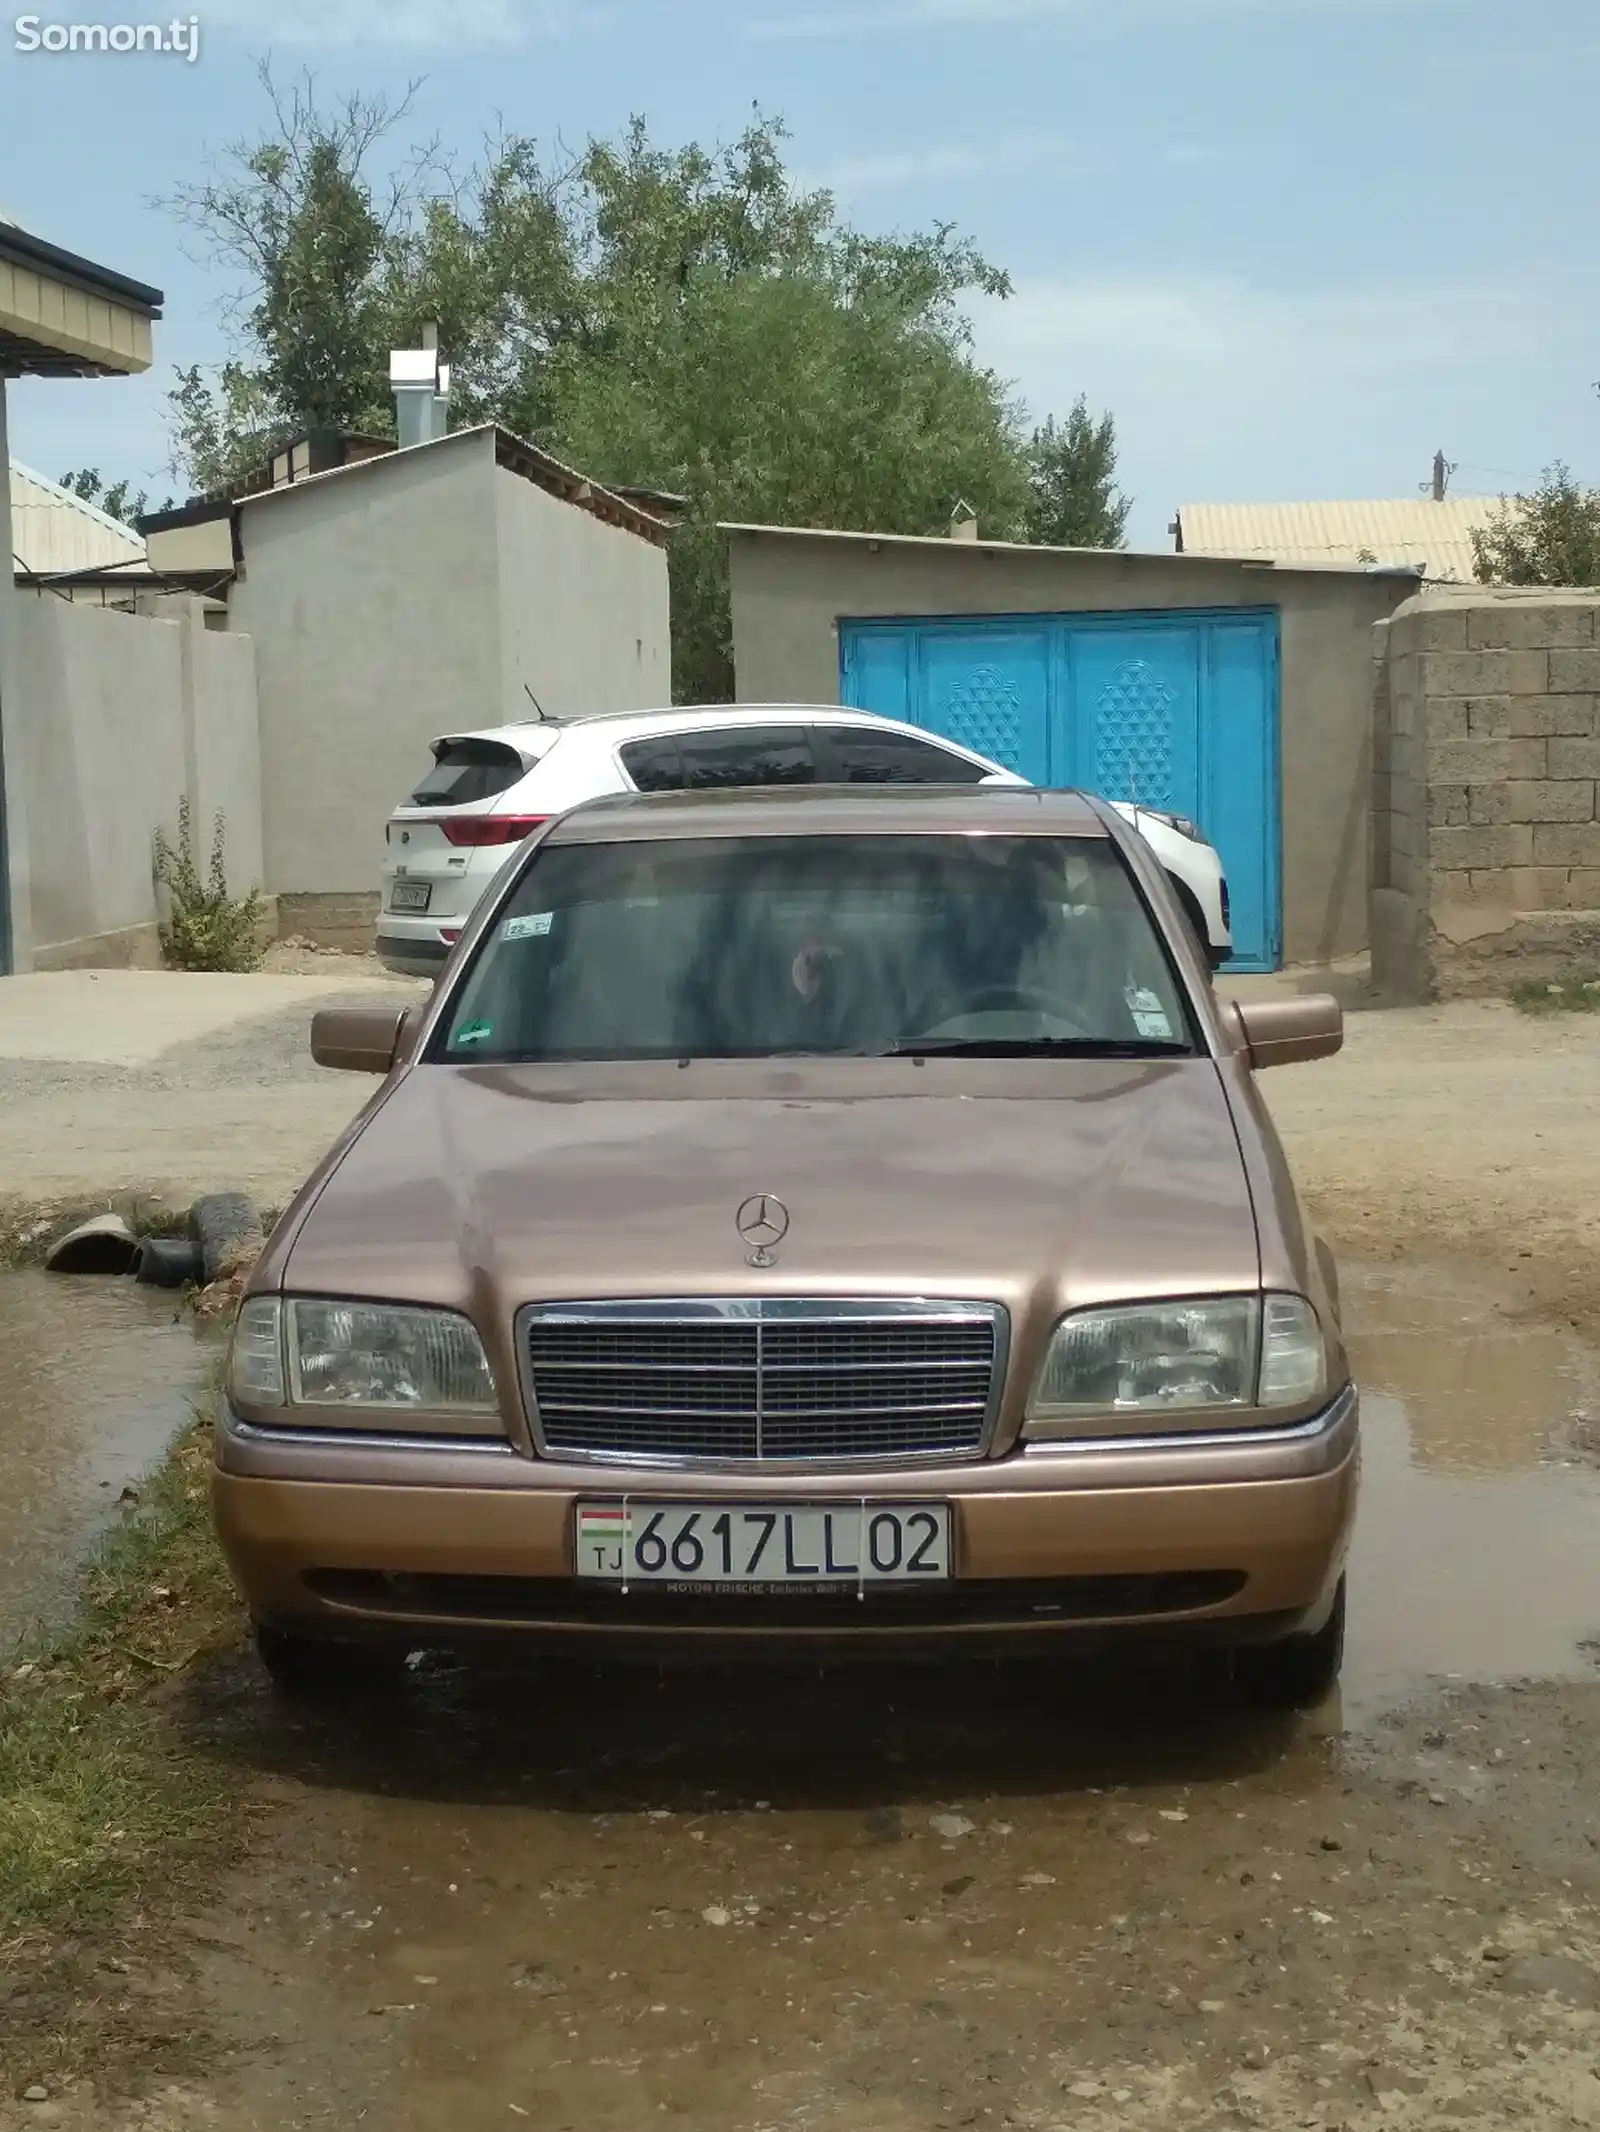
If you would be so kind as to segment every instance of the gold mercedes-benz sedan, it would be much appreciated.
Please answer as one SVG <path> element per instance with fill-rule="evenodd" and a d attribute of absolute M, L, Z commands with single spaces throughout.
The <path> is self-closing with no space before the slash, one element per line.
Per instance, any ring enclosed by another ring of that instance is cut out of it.
<path fill-rule="evenodd" d="M 280 1221 L 241 1307 L 216 1441 L 215 1515 L 272 1673 L 288 1685 L 359 1678 L 381 1652 L 500 1635 L 647 1654 L 1010 1650 L 1151 1633 L 1224 1643 L 1246 1693 L 1283 1706 L 1315 1701 L 1337 1678 L 1358 1463 L 1358 1403 L 1341 1340 L 1333 1263 L 1308 1228 L 1255 1080 L 1259 1069 L 1335 1051 L 1342 1022 L 1332 999 L 1221 1003 L 1163 868 L 1108 806 L 1074 793 L 971 787 L 734 792 L 595 802 L 550 823 L 507 865 L 421 1008 L 321 1012 L 311 1042 L 322 1064 L 379 1074 L 382 1085 Z"/>

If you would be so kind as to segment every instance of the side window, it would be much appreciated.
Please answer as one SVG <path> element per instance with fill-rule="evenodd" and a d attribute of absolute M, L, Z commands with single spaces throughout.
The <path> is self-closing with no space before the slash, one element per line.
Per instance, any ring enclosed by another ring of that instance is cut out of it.
<path fill-rule="evenodd" d="M 622 765 L 636 788 L 642 792 L 676 791 L 683 788 L 685 776 L 677 739 L 670 735 L 643 739 L 626 744 L 618 751 Z"/>
<path fill-rule="evenodd" d="M 803 728 L 747 727 L 682 733 L 677 737 L 684 768 L 684 785 L 690 789 L 807 785 L 818 781 L 808 735 Z"/>
<path fill-rule="evenodd" d="M 833 757 L 832 779 L 844 784 L 925 784 L 970 785 L 979 783 L 988 772 L 981 766 L 934 744 L 886 728 L 880 732 L 864 727 L 826 728 L 826 743 Z"/>

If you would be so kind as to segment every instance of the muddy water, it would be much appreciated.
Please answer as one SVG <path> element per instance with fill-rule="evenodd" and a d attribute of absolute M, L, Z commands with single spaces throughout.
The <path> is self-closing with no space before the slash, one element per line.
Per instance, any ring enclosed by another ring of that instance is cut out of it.
<path fill-rule="evenodd" d="M 269 1991 L 273 2014 L 231 2123 L 254 2128 L 372 2119 L 404 2132 L 523 2122 L 614 2132 L 665 2122 L 716 2132 L 919 2132 L 935 2127 L 1322 2126 L 1554 2123 L 1600 2128 L 1600 1862 L 1593 1845 L 1594 1692 L 1543 1683 L 1585 1675 L 1582 1639 L 1600 1631 L 1600 1470 L 1580 1462 L 1596 1364 L 1581 1348 L 1426 1275 L 1352 1280 L 1357 1359 L 1369 1390 L 1368 1459 L 1346 1696 L 1311 1720 L 1262 1722 L 1239 1707 L 1215 1665 L 1108 1661 L 1043 1670 L 946 1665 L 834 1675 L 423 1667 L 400 1700 L 297 1722 L 257 1689 L 222 1688 L 205 1720 L 219 1748 L 287 1783 L 294 1805 L 280 1857 L 211 1925 L 234 2018 Z M 1593 2017 L 1517 1997 L 1552 1976 L 1592 1998 Z"/>
<path fill-rule="evenodd" d="M 1574 1677 L 1590 1670 L 1583 1644 L 1600 1633 L 1600 1359 L 1558 1329 L 1508 1320 L 1485 1301 L 1434 1275 L 1384 1271 L 1348 1283 L 1355 1367 L 1362 1383 L 1365 1444 L 1362 1507 L 1352 1567 L 1350 1643 L 1343 1700 L 1347 1718 L 1383 1709 L 1431 1676 L 1471 1680 Z"/>
<path fill-rule="evenodd" d="M 0 1607 L 0 1657 L 38 1629 L 61 1622 L 70 1610 L 77 1573 L 98 1535 L 116 1515 L 119 1493 L 148 1469 L 187 1418 L 204 1382 L 207 1356 L 186 1314 L 175 1300 L 122 1279 L 65 1277 L 27 1271 L 0 1274 Z"/>

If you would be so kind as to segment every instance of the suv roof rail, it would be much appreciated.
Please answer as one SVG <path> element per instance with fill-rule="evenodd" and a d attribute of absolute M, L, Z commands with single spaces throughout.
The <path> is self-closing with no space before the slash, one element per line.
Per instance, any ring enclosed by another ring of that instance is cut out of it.
<path fill-rule="evenodd" d="M 708 713 L 742 714 L 755 712 L 810 713 L 853 716 L 869 715 L 855 706 L 772 702 L 692 703 L 543 713 L 542 717 L 519 719 L 510 722 L 518 726 L 562 726 L 624 719 L 662 717 Z"/>

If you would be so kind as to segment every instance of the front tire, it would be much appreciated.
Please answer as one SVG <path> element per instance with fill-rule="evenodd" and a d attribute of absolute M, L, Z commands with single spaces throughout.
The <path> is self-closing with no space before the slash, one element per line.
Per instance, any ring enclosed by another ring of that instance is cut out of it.
<path fill-rule="evenodd" d="M 1259 1709 L 1277 1711 L 1307 1710 L 1321 1703 L 1336 1687 L 1341 1671 L 1345 1644 L 1346 1606 L 1346 1579 L 1341 1575 L 1332 1609 L 1325 1624 L 1315 1632 L 1291 1636 L 1271 1643 L 1236 1647 L 1233 1656 L 1234 1680 L 1246 1699 Z"/>

